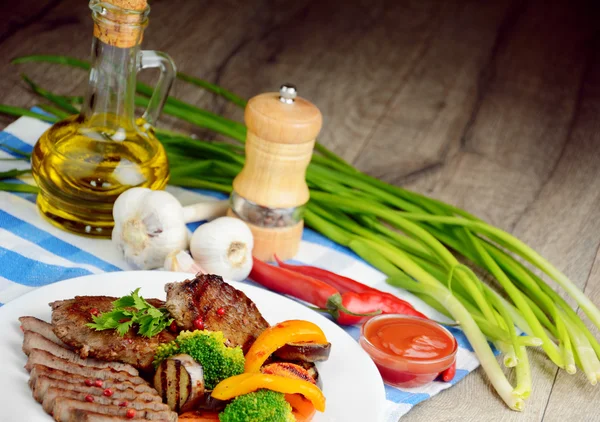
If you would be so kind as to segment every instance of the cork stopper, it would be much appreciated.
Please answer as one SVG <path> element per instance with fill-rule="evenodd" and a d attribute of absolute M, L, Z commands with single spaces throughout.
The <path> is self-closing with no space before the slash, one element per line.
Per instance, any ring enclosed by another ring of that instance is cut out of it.
<path fill-rule="evenodd" d="M 254 97 L 249 101 L 245 110 L 245 120 L 249 132 L 253 132 L 257 137 L 269 142 L 289 144 L 295 144 L 304 143 L 315 140 L 322 126 L 322 114 L 315 105 L 303 98 L 296 96 L 296 88 L 289 83 L 281 86 L 280 93 L 265 93 Z"/>
<path fill-rule="evenodd" d="M 141 43 L 143 36 L 143 31 L 147 23 L 147 17 L 149 8 L 146 0 L 91 0 L 90 7 L 93 11 L 94 23 L 94 36 L 109 45 L 121 48 L 131 48 Z"/>
<path fill-rule="evenodd" d="M 106 2 L 111 4 L 121 9 L 130 10 L 142 11 L 146 9 L 148 5 L 146 0 L 105 0 Z"/>

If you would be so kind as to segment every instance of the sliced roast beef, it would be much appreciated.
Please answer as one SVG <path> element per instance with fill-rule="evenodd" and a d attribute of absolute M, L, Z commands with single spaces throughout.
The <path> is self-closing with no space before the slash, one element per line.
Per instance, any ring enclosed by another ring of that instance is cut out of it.
<path fill-rule="evenodd" d="M 57 357 L 46 351 L 34 348 L 30 352 L 28 360 L 25 366 L 26 370 L 30 371 L 35 364 L 43 365 L 63 371 L 82 376 L 91 378 L 104 380 L 109 379 L 117 381 L 128 381 L 135 384 L 144 384 L 147 382 L 140 377 L 133 376 L 128 373 L 123 371 L 119 371 L 109 368 L 98 368 L 89 366 L 85 366 L 73 363 L 67 360 Z"/>
<path fill-rule="evenodd" d="M 136 368 L 146 371 L 151 370 L 153 358 L 158 345 L 173 340 L 175 336 L 166 330 L 155 336 L 149 338 L 138 335 L 134 326 L 122 337 L 114 330 L 96 331 L 85 325 L 92 322 L 92 313 L 112 311 L 112 303 L 118 298 L 103 296 L 78 296 L 74 299 L 52 302 L 52 323 L 55 333 L 62 341 L 70 346 L 83 358 L 91 357 L 107 361 L 117 361 L 130 364 Z M 148 299 L 148 302 L 157 307 L 162 307 L 165 303 L 156 299 Z"/>
<path fill-rule="evenodd" d="M 38 379 L 45 378 L 52 380 L 48 385 L 52 385 L 54 380 L 64 381 L 73 385 L 79 390 L 91 393 L 97 393 L 96 387 L 89 387 L 84 383 L 88 379 L 96 380 L 96 377 L 86 377 L 69 373 L 42 365 L 35 364 L 30 373 L 30 378 L 29 385 L 33 390 Z M 140 384 L 134 384 L 128 381 L 116 381 L 109 379 L 103 379 L 103 388 L 110 388 L 114 390 L 132 390 L 137 394 L 145 393 L 152 394 L 157 394 L 156 390 L 146 383 Z M 43 396 L 44 391 L 40 392 Z"/>
<path fill-rule="evenodd" d="M 81 393 L 73 390 L 66 390 L 56 387 L 52 387 L 47 390 L 42 402 L 43 409 L 49 414 L 53 414 L 53 410 L 56 399 L 60 397 L 69 398 L 81 401 L 87 401 L 86 397 L 93 399 L 93 403 L 118 406 L 123 403 L 127 408 L 138 409 L 144 409 L 156 411 L 161 411 L 170 410 L 168 406 L 160 401 L 152 400 L 144 400 L 140 397 L 129 398 L 121 397 L 116 391 L 109 397 L 103 395 L 103 390 L 98 394 Z"/>
<path fill-rule="evenodd" d="M 220 276 L 212 275 L 198 275 L 195 279 L 165 284 L 165 290 L 167 294 L 166 306 L 180 328 L 188 330 L 195 330 L 193 321 L 200 317 L 203 321 L 205 329 L 213 331 L 222 331 L 227 339 L 229 346 L 241 346 L 245 353 L 257 338 L 269 325 L 263 317 L 256 306 L 244 293 L 225 283 Z M 225 312 L 217 312 L 218 308 L 223 308 Z"/>
<path fill-rule="evenodd" d="M 112 422 L 131 421 L 131 418 L 115 416 L 105 415 L 100 414 L 85 410 L 77 409 L 72 412 L 70 422 Z M 133 419 L 134 421 L 137 419 Z"/>
<path fill-rule="evenodd" d="M 53 415 L 56 421 L 61 422 L 69 422 L 74 420 L 73 416 L 76 409 L 107 415 L 125 417 L 130 408 L 111 405 L 104 405 L 92 402 L 74 400 L 74 399 L 60 397 L 55 400 L 54 410 Z M 135 410 L 135 418 L 157 421 L 172 422 L 176 422 L 178 418 L 177 413 L 169 411 L 158 411 L 143 409 L 139 410 Z"/>
<path fill-rule="evenodd" d="M 102 387 L 88 386 L 83 382 L 77 383 L 72 383 L 62 380 L 54 379 L 43 375 L 38 377 L 34 381 L 30 381 L 29 385 L 32 390 L 34 399 L 39 402 L 43 402 L 46 397 L 49 390 L 53 388 L 58 388 L 64 391 L 70 391 L 86 395 L 101 396 L 106 388 L 112 389 L 113 397 L 125 400 L 132 400 L 139 399 L 145 401 L 152 401 L 161 402 L 161 399 L 154 390 L 150 391 L 145 391 L 139 392 L 132 388 L 124 388 L 118 383 L 104 382 Z M 127 383 L 131 386 L 135 385 Z"/>
<path fill-rule="evenodd" d="M 32 316 L 24 316 L 19 318 L 23 331 L 29 331 L 37 333 L 41 335 L 51 341 L 63 347 L 69 347 L 57 337 L 53 330 L 53 326 L 50 324 L 44 321 Z"/>
<path fill-rule="evenodd" d="M 110 368 L 119 371 L 124 371 L 134 376 L 139 375 L 139 371 L 130 365 L 118 362 L 111 362 L 101 361 L 93 358 L 83 359 L 76 353 L 70 350 L 60 346 L 37 333 L 31 331 L 25 330 L 24 333 L 23 347 L 22 348 L 24 353 L 28 356 L 33 348 L 47 351 L 53 355 L 77 364 L 86 366 L 90 366 L 98 368 Z"/>

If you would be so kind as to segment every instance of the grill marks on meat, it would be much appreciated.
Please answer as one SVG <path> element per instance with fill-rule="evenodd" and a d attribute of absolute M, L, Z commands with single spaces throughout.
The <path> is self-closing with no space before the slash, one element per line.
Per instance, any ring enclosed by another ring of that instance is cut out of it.
<path fill-rule="evenodd" d="M 29 331 L 24 331 L 23 351 L 26 355 L 30 354 L 31 350 L 36 349 L 47 351 L 55 356 L 77 364 L 99 368 L 108 368 L 120 371 L 124 371 L 133 376 L 138 376 L 139 372 L 135 368 L 130 365 L 117 362 L 109 362 L 92 359 L 82 359 L 79 355 L 72 351 L 64 348 L 42 336 L 37 333 Z"/>
<path fill-rule="evenodd" d="M 156 336 L 149 338 L 138 335 L 133 327 L 123 338 L 114 330 L 95 331 L 85 325 L 93 321 L 91 311 L 96 310 L 101 313 L 112 310 L 112 302 L 118 298 L 105 296 L 78 296 L 73 299 L 54 302 L 50 304 L 52 308 L 52 325 L 58 338 L 72 348 L 83 358 L 91 357 L 105 361 L 117 361 L 129 364 L 136 368 L 144 371 L 151 370 L 153 358 L 158 345 L 173 340 L 176 336 L 165 330 Z M 156 299 L 149 299 L 148 302 L 157 307 L 162 307 L 165 303 Z"/>
<path fill-rule="evenodd" d="M 29 385 L 32 390 L 33 396 L 57 422 L 107 422 L 132 420 L 126 416 L 128 410 L 135 410 L 134 420 L 177 421 L 177 414 L 171 411 L 158 394 L 147 382 L 137 375 L 137 370 L 129 365 L 116 362 L 105 362 L 92 359 L 84 359 L 72 351 L 56 344 L 62 341 L 56 338 L 56 342 L 51 341 L 52 335 L 45 336 L 39 332 L 48 332 L 47 323 L 31 317 L 20 318 L 23 328 L 35 327 L 36 331 L 25 329 L 24 334 L 23 351 L 29 356 L 25 367 L 30 373 Z M 87 385 L 85 380 L 102 380 L 102 386 Z M 103 395 L 107 387 L 113 391 L 110 396 Z M 121 406 L 124 401 L 127 406 Z"/>
<path fill-rule="evenodd" d="M 180 328 L 187 330 L 195 330 L 194 322 L 198 317 L 202 318 L 206 330 L 221 331 L 228 340 L 227 346 L 241 346 L 245 354 L 259 335 L 270 325 L 263 317 L 256 306 L 244 293 L 225 283 L 220 276 L 212 275 L 198 275 L 195 279 L 165 284 L 165 290 L 167 294 L 166 307 L 173 317 Z M 216 313 L 219 308 L 224 308 L 223 316 Z"/>

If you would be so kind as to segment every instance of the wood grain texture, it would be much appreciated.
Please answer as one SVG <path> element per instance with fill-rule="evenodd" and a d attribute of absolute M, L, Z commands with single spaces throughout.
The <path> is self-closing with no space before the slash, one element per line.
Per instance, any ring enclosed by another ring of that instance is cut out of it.
<path fill-rule="evenodd" d="M 247 98 L 266 91 L 274 91 L 284 82 L 296 83 L 300 95 L 315 103 L 323 113 L 324 125 L 319 140 L 368 173 L 460 206 L 526 241 L 581 286 L 595 303 L 600 304 L 600 67 L 597 6 L 588 1 L 501 0 L 489 2 L 470 0 L 374 1 L 298 0 L 218 1 L 154 0 L 143 48 L 168 51 L 182 71 L 219 84 Z M 29 108 L 38 101 L 20 80 L 19 73 L 24 71 L 40 84 L 66 95 L 81 95 L 87 79 L 85 72 L 48 65 L 9 65 L 9 58 L 32 53 L 66 54 L 87 58 L 93 26 L 85 2 L 70 0 L 42 2 L 22 0 L 14 6 L 0 5 L 8 24 L 0 29 L 0 102 Z M 581 373 L 571 376 L 557 370 L 542 354 L 532 350 L 533 392 L 524 413 L 509 412 L 493 391 L 481 370 L 412 410 L 403 421 L 528 421 L 600 420 L 597 404 L 600 389 L 589 386 Z M 199 106 L 241 121 L 243 112 L 223 100 L 178 81 L 172 94 Z M 207 138 L 214 135 L 165 116 L 160 124 Z M 155 75 L 144 73 L 143 79 L 150 82 Z M 0 117 L 4 125 L 13 119 Z"/>

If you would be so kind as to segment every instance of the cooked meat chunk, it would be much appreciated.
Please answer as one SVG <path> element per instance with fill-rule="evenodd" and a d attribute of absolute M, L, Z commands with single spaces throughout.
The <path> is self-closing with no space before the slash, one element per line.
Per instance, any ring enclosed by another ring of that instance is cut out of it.
<path fill-rule="evenodd" d="M 68 398 L 59 397 L 55 401 L 53 412 L 54 419 L 59 422 L 69 422 L 82 419 L 72 419 L 76 415 L 75 410 L 79 409 L 85 411 L 101 414 L 115 416 L 125 417 L 129 408 L 111 405 L 104 405 L 93 402 L 81 401 Z M 169 411 L 156 411 L 148 409 L 142 409 L 140 410 L 135 410 L 135 418 L 142 419 L 167 422 L 176 422 L 178 417 L 177 413 Z"/>
<path fill-rule="evenodd" d="M 33 348 L 37 349 L 44 350 L 58 357 L 80 365 L 96 367 L 97 368 L 110 368 L 119 371 L 124 371 L 134 376 L 140 375 L 139 373 L 135 368 L 130 365 L 117 362 L 110 362 L 102 361 L 91 358 L 83 359 L 76 353 L 70 350 L 64 348 L 40 335 L 37 333 L 25 330 L 22 350 L 27 356 Z"/>
<path fill-rule="evenodd" d="M 144 337 L 137 334 L 134 327 L 122 338 L 115 330 L 97 331 L 90 328 L 85 324 L 92 322 L 92 311 L 105 312 L 112 310 L 112 302 L 118 298 L 103 296 L 78 296 L 73 299 L 54 302 L 50 304 L 52 308 L 52 324 L 56 335 L 65 343 L 74 349 L 83 358 L 91 357 L 107 361 L 117 361 L 130 364 L 136 368 L 146 371 L 152 369 L 152 362 L 156 348 L 159 344 L 173 340 L 175 336 L 166 330 L 151 338 Z M 158 307 L 162 307 L 164 303 L 154 298 L 147 301 Z"/>
<path fill-rule="evenodd" d="M 222 331 L 228 340 L 228 346 L 241 346 L 244 352 L 248 350 L 255 340 L 269 325 L 263 317 L 256 306 L 244 293 L 225 283 L 220 276 L 212 275 L 198 275 L 195 279 L 166 284 L 165 289 L 167 294 L 166 307 L 175 319 L 178 326 L 183 329 L 190 330 L 195 330 L 193 321 L 200 317 L 204 324 L 205 329 L 213 331 Z M 224 311 L 221 316 L 216 310 L 223 307 Z"/>
<path fill-rule="evenodd" d="M 94 393 L 98 392 L 98 387 L 89 387 L 85 385 L 85 380 L 90 378 L 83 376 L 70 373 L 52 368 L 42 365 L 36 364 L 31 368 L 29 384 L 35 393 L 39 388 L 46 388 L 53 382 L 37 385 L 37 379 L 48 379 L 54 381 L 63 381 L 76 386 L 78 390 L 85 391 L 89 393 Z M 115 391 L 120 390 L 132 390 L 137 394 L 147 393 L 152 394 L 157 394 L 156 390 L 147 384 L 134 384 L 128 381 L 116 381 L 109 379 L 103 379 L 103 388 L 110 388 Z M 39 390 L 40 395 L 45 394 L 45 390 Z M 100 378 L 94 377 L 94 380 Z"/>
<path fill-rule="evenodd" d="M 29 316 L 24 316 L 19 318 L 23 331 L 29 331 L 34 332 L 41 335 L 47 339 L 63 347 L 67 348 L 68 346 L 59 339 L 56 335 L 53 330 L 53 326 L 46 322 L 35 317 Z"/>
<path fill-rule="evenodd" d="M 128 381 L 135 384 L 143 384 L 147 382 L 139 377 L 133 376 L 128 373 L 123 371 L 119 371 L 109 368 L 99 368 L 88 366 L 79 365 L 53 355 L 45 351 L 38 349 L 32 349 L 24 369 L 29 371 L 37 364 L 43 365 L 69 373 L 95 379 L 102 379 L 100 380 L 110 379 L 118 381 Z"/>

